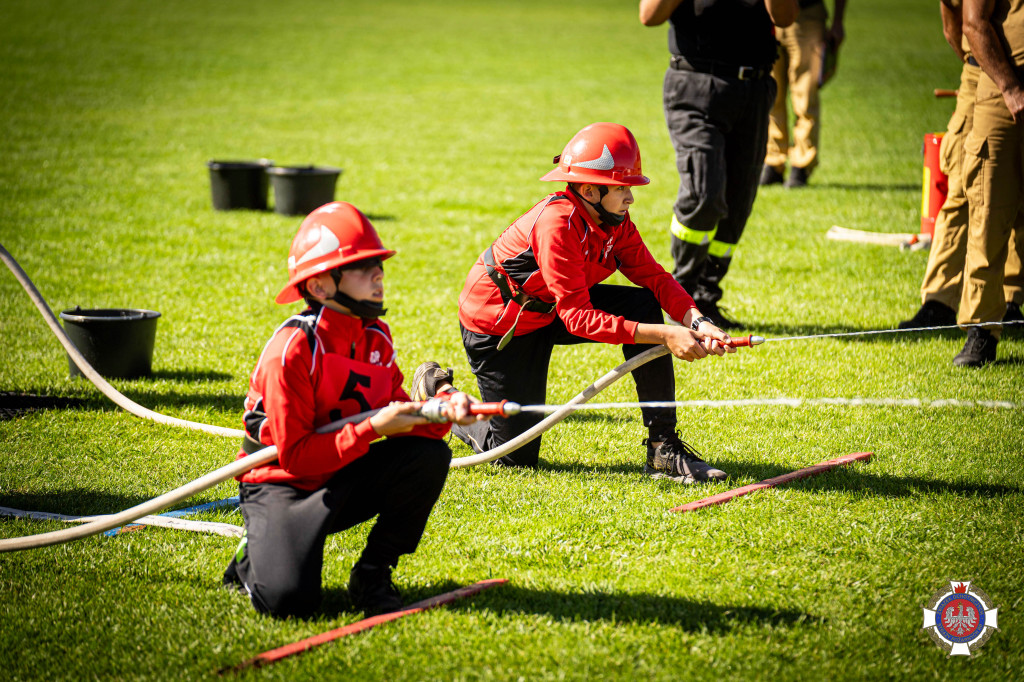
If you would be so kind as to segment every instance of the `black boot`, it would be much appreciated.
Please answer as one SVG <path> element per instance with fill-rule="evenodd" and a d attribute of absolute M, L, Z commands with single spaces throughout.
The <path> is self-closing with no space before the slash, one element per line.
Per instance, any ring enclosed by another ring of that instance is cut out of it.
<path fill-rule="evenodd" d="M 721 284 L 731 265 L 731 256 L 715 256 L 709 254 L 702 274 L 695 290 L 691 294 L 701 313 L 711 318 L 715 325 L 724 330 L 742 328 L 742 324 L 726 317 L 719 309 L 718 304 L 724 295 Z"/>
<path fill-rule="evenodd" d="M 726 317 L 718 307 L 717 302 L 709 300 L 699 300 L 695 299 L 695 303 L 702 314 L 710 318 L 713 324 L 723 330 L 736 329 L 743 328 L 742 324 Z"/>
<path fill-rule="evenodd" d="M 953 358 L 953 365 L 961 367 L 980 367 L 995 360 L 998 340 L 992 333 L 982 327 L 971 327 L 968 331 L 968 337 L 962 350 Z"/>
<path fill-rule="evenodd" d="M 944 326 L 951 326 L 956 324 L 956 311 L 944 304 L 933 300 L 929 300 L 924 302 L 919 310 L 912 318 L 902 321 L 898 324 L 898 329 L 907 329 Z"/>
<path fill-rule="evenodd" d="M 1003 320 L 1006 323 L 1018 323 L 1009 329 L 1021 329 L 1020 323 L 1024 322 L 1024 315 L 1022 312 L 1020 304 L 1011 301 L 1006 304 L 1006 308 Z"/>
<path fill-rule="evenodd" d="M 665 478 L 678 483 L 690 484 L 715 480 L 724 480 L 729 477 L 725 472 L 707 464 L 695 449 L 673 433 L 656 447 L 648 440 L 643 441 L 647 448 L 647 457 L 644 472 L 655 479 Z"/>
<path fill-rule="evenodd" d="M 791 167 L 789 177 L 785 184 L 786 188 L 800 188 L 805 187 L 808 183 L 811 172 L 808 168 Z"/>
<path fill-rule="evenodd" d="M 234 590 L 244 594 L 250 594 L 247 588 L 238 572 L 238 563 L 245 560 L 247 552 L 247 530 L 245 530 L 230 562 L 226 568 L 222 578 L 222 585 L 224 588 Z"/>
<path fill-rule="evenodd" d="M 237 564 L 236 559 L 232 558 L 222 577 L 222 587 L 230 590 L 239 592 L 243 594 L 248 594 L 248 591 L 237 572 Z"/>
<path fill-rule="evenodd" d="M 773 166 L 765 165 L 759 179 L 759 186 L 765 186 L 779 184 L 783 183 L 784 178 L 782 169 Z"/>
<path fill-rule="evenodd" d="M 388 566 L 373 566 L 359 562 L 353 568 L 350 573 L 349 594 L 354 607 L 363 612 L 366 617 L 397 611 L 403 609 L 403 603 L 399 593 L 391 579 L 392 568 Z"/>

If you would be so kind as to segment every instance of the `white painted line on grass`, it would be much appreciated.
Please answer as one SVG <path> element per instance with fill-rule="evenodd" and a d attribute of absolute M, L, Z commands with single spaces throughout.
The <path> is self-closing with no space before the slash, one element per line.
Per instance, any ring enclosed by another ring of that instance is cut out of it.
<path fill-rule="evenodd" d="M 1007 401 L 991 400 L 938 399 L 916 398 L 905 399 L 885 398 L 800 398 L 778 397 L 776 398 L 759 398 L 728 400 L 700 400 L 680 401 L 675 404 L 679 407 L 707 408 L 766 406 L 802 407 L 807 406 L 841 406 L 852 407 L 869 406 L 931 408 L 971 408 L 1020 409 L 1022 405 Z"/>

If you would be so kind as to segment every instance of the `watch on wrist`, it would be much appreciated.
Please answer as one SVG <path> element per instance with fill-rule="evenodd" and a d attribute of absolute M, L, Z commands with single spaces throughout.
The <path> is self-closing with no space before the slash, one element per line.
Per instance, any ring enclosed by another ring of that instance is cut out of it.
<path fill-rule="evenodd" d="M 714 324 L 713 320 L 707 316 L 701 316 L 692 321 L 690 326 L 693 331 L 697 331 L 701 323 L 706 321 L 712 324 Z"/>

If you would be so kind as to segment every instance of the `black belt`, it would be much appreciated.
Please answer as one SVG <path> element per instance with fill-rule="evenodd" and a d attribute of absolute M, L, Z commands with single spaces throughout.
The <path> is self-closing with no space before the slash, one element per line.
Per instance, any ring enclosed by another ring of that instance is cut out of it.
<path fill-rule="evenodd" d="M 748 66 L 741 66 L 712 60 L 688 59 L 678 55 L 671 58 L 670 65 L 672 69 L 705 73 L 721 78 L 741 80 L 756 80 L 770 76 L 772 72 L 771 66 L 764 67 Z"/>
<path fill-rule="evenodd" d="M 974 67 L 979 67 L 979 64 L 976 59 L 972 56 L 968 56 L 966 60 L 966 63 Z"/>
<path fill-rule="evenodd" d="M 555 310 L 556 305 L 531 297 L 521 290 L 513 295 L 508 283 L 508 278 L 506 274 L 498 270 L 492 251 L 491 246 L 482 254 L 488 276 L 498 288 L 504 301 L 515 301 L 523 310 L 545 314 L 549 313 Z"/>

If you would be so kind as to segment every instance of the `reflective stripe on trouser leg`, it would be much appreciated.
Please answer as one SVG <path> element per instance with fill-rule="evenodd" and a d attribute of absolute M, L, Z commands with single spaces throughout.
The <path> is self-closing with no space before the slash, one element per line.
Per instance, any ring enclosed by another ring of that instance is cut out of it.
<path fill-rule="evenodd" d="M 241 562 L 245 558 L 248 541 L 247 531 L 245 529 L 235 552 L 234 558 L 236 562 Z"/>
<path fill-rule="evenodd" d="M 672 233 L 671 250 L 674 262 L 673 276 L 680 285 L 692 295 L 704 271 L 709 249 L 716 232 L 716 228 L 706 231 L 689 228 L 681 224 L 677 217 L 673 214 L 670 228 Z"/>
<path fill-rule="evenodd" d="M 729 259 L 733 256 L 737 245 L 714 240 L 709 245 L 709 255 L 715 257 Z"/>
<path fill-rule="evenodd" d="M 671 232 L 680 240 L 686 243 L 698 245 L 703 245 L 708 244 L 714 239 L 717 229 L 716 227 L 709 230 L 699 230 L 683 226 L 673 212 L 670 228 Z"/>

